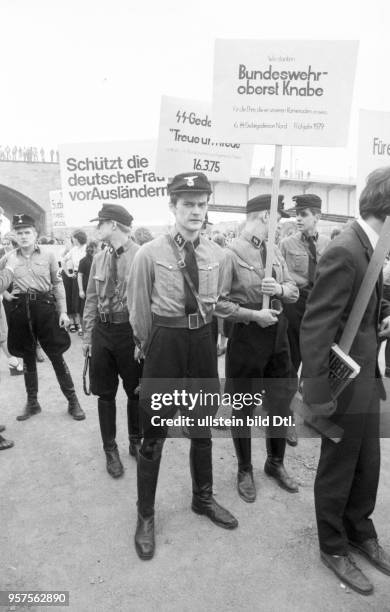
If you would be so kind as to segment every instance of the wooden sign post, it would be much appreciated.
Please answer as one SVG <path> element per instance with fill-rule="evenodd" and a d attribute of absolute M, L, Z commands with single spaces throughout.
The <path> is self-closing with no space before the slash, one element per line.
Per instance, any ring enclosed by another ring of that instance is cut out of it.
<path fill-rule="evenodd" d="M 265 272 L 265 277 L 272 277 L 272 268 L 274 256 L 275 239 L 278 220 L 278 200 L 280 179 L 282 151 L 282 145 L 275 145 L 274 163 L 272 187 L 272 192 L 270 214 L 267 245 L 267 254 Z M 263 308 L 269 308 L 270 296 L 264 294 L 263 299 Z"/>

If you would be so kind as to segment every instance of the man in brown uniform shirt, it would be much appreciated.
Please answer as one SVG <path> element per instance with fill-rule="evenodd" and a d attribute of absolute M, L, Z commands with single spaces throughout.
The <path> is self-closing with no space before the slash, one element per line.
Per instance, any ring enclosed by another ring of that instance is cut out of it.
<path fill-rule="evenodd" d="M 89 279 L 83 316 L 84 326 L 83 350 L 91 352 L 91 364 L 90 373 L 92 393 L 98 396 L 98 413 L 103 446 L 106 455 L 107 471 L 112 477 L 117 478 L 123 474 L 123 466 L 120 459 L 116 442 L 116 395 L 120 375 L 127 397 L 127 411 L 129 442 L 129 453 L 136 458 L 140 441 L 140 431 L 138 421 L 138 396 L 136 392 L 142 367 L 134 358 L 134 346 L 133 333 L 129 321 L 126 291 L 132 261 L 139 247 L 131 239 L 131 226 L 133 218 L 123 206 L 106 203 L 99 212 L 97 220 L 100 237 L 110 245 L 95 256 L 92 263 Z"/>
<path fill-rule="evenodd" d="M 265 399 L 271 424 L 266 438 L 267 458 L 264 468 L 266 474 L 274 478 L 280 486 L 292 493 L 299 491 L 297 484 L 286 472 L 283 461 L 286 443 L 286 427 L 276 425 L 279 421 L 276 417 L 287 418 L 290 401 L 295 390 L 291 386 L 289 378 L 291 365 L 287 333 L 287 322 L 283 313 L 278 314 L 272 307 L 275 301 L 271 300 L 271 309 L 263 309 L 263 295 L 267 295 L 279 302 L 292 303 L 298 299 L 298 289 L 290 276 L 285 262 L 279 250 L 275 248 L 272 277 L 265 277 L 268 224 L 271 196 L 265 193 L 247 202 L 247 220 L 243 233 L 229 244 L 226 250 L 226 265 L 222 293 L 222 297 L 240 305 L 239 311 L 230 315 L 229 320 L 236 321 L 229 339 L 226 356 L 226 392 L 232 393 L 266 392 Z M 251 458 L 251 431 L 248 425 L 232 426 L 232 435 L 238 462 L 237 487 L 240 497 L 247 502 L 254 502 L 256 495 Z M 240 414 L 247 423 L 247 417 L 252 416 L 254 406 L 242 407 Z M 279 196 L 279 215 L 288 216 L 283 210 L 283 196 Z M 247 313 L 247 320 L 241 323 L 238 315 L 243 311 Z M 219 305 L 215 314 L 221 314 Z"/>

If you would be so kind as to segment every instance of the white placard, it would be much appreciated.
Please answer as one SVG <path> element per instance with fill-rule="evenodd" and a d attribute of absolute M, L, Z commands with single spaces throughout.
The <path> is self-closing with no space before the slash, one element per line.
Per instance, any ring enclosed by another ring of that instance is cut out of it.
<path fill-rule="evenodd" d="M 62 229 L 66 227 L 66 222 L 64 212 L 64 207 L 62 194 L 62 190 L 50 190 L 49 193 L 49 199 L 51 208 L 52 216 L 52 224 L 53 230 Z"/>
<path fill-rule="evenodd" d="M 215 130 L 219 137 L 245 143 L 320 146 L 345 146 L 347 142 L 358 46 L 357 41 L 243 40 L 217 40 L 215 47 L 213 110 Z"/>
<path fill-rule="evenodd" d="M 157 207 L 161 206 L 166 218 L 167 200 L 167 180 L 155 173 L 155 153 L 156 143 L 152 141 L 133 142 L 121 141 L 113 142 L 63 144 L 59 146 L 61 179 L 65 218 L 68 226 L 86 225 L 97 213 L 105 203 L 124 205 L 134 217 L 135 223 L 152 221 Z"/>
<path fill-rule="evenodd" d="M 184 172 L 201 171 L 212 181 L 224 181 L 249 184 L 253 153 L 253 146 L 219 141 L 215 136 L 211 114 L 211 105 L 206 102 L 167 97 L 163 95 L 161 103 L 160 123 L 156 162 L 156 170 L 163 175 L 170 176 Z"/>
<path fill-rule="evenodd" d="M 358 157 L 357 194 L 357 202 L 358 202 L 360 194 L 366 183 L 367 176 L 374 170 L 381 167 L 390 166 L 390 113 L 365 110 L 360 110 L 359 117 L 359 134 Z"/>

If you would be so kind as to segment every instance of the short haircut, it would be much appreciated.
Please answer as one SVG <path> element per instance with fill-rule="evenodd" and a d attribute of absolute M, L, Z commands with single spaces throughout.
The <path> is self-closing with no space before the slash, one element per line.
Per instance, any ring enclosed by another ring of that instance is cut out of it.
<path fill-rule="evenodd" d="M 153 235 L 149 229 L 145 227 L 139 227 L 135 230 L 134 235 L 134 239 L 136 243 L 142 246 L 144 244 L 152 240 L 153 240 Z"/>
<path fill-rule="evenodd" d="M 271 212 L 268 210 L 262 210 L 260 211 L 255 211 L 247 213 L 246 218 L 247 216 L 247 221 L 252 222 L 261 219 L 263 222 L 266 215 L 264 214 Z"/>
<path fill-rule="evenodd" d="M 131 231 L 131 226 L 127 226 L 117 221 L 115 221 L 118 229 L 124 233 L 126 234 L 130 234 L 132 230 Z"/>
<path fill-rule="evenodd" d="M 78 240 L 78 242 L 82 245 L 86 244 L 87 242 L 87 234 L 82 230 L 76 230 L 72 233 L 72 237 Z"/>
<path fill-rule="evenodd" d="M 383 167 L 371 172 L 367 178 L 366 185 L 361 193 L 359 200 L 359 209 L 362 219 L 365 219 L 372 215 L 383 222 L 390 213 L 390 167 Z"/>

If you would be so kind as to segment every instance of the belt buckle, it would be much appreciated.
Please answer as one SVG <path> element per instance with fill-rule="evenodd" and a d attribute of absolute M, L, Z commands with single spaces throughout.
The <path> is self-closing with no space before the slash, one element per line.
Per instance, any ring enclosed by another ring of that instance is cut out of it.
<path fill-rule="evenodd" d="M 107 316 L 105 312 L 103 311 L 99 313 L 100 318 L 101 322 L 105 323 L 109 322 L 107 320 Z"/>
<path fill-rule="evenodd" d="M 28 294 L 30 302 L 31 301 L 36 301 L 37 299 L 37 294 L 34 292 L 29 292 Z"/>
<path fill-rule="evenodd" d="M 188 315 L 188 328 L 191 330 L 195 329 L 199 329 L 200 325 L 200 318 L 199 313 L 193 313 Z M 195 321 L 195 323 L 192 322 Z"/>

